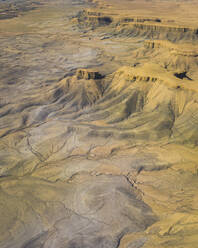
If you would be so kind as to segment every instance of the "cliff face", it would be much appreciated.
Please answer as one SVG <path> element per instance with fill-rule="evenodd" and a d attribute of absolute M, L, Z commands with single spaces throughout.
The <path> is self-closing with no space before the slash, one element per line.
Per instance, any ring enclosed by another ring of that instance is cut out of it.
<path fill-rule="evenodd" d="M 196 248 L 198 243 L 198 198 L 197 194 L 198 184 L 198 74 L 197 19 L 198 5 L 197 1 L 127 0 L 120 1 L 116 0 L 66 1 L 46 1 L 34 11 L 19 10 L 16 18 L 0 21 L 0 157 L 0 248 L 7 248 Z M 8 12 L 12 14 L 12 4 Z M 10 1 L 4 5 L 9 6 Z"/>
<path fill-rule="evenodd" d="M 184 56 L 189 57 L 197 57 L 198 55 L 198 47 L 188 44 L 178 44 L 172 43 L 168 41 L 164 40 L 145 40 L 145 44 L 144 42 L 146 48 L 156 49 L 161 48 L 165 48 L 169 50 L 172 54 Z"/>
<path fill-rule="evenodd" d="M 196 116 L 197 100 L 197 82 L 190 82 L 187 78 L 182 80 L 175 77 L 175 75 L 167 72 L 156 65 L 146 64 L 142 67 L 137 68 L 129 67 L 124 67 L 116 72 L 109 90 L 109 95 L 113 91 L 114 95 L 125 94 L 127 91 L 132 93 L 123 101 L 118 103 L 118 107 L 112 109 L 120 109 L 116 111 L 108 111 L 112 113 L 108 118 L 108 121 L 114 123 L 118 122 L 118 124 L 128 135 L 141 140 L 141 137 L 149 137 L 149 139 L 158 139 L 169 136 L 171 141 L 172 139 L 177 143 L 191 142 L 196 143 L 197 138 L 196 121 L 189 123 L 186 115 L 188 111 L 184 106 L 191 106 L 194 110 Z M 182 129 L 185 125 L 185 131 Z"/>
<path fill-rule="evenodd" d="M 135 22 L 130 24 L 126 23 L 121 24 L 116 28 L 116 32 L 120 35 L 131 36 L 142 36 L 146 38 L 158 39 L 160 38 L 167 39 L 171 41 L 186 40 L 197 40 L 198 34 L 197 32 L 198 30 L 193 28 L 178 26 L 165 24 L 151 23 L 143 23 Z"/>
<path fill-rule="evenodd" d="M 110 16 L 106 16 L 105 13 L 100 12 L 88 11 L 83 10 L 85 11 L 80 11 L 77 16 L 76 18 L 75 16 L 74 22 L 75 20 L 81 25 L 96 28 L 96 27 L 110 25 L 113 21 L 112 17 Z"/>
<path fill-rule="evenodd" d="M 72 108 L 76 110 L 80 109 L 87 106 L 87 105 L 91 105 L 97 101 L 102 95 L 104 90 L 104 86 L 102 80 L 101 81 L 102 76 L 99 72 L 91 70 L 82 69 L 78 69 L 75 75 L 74 76 L 65 78 L 59 82 L 59 86 L 54 90 L 55 89 L 52 89 L 52 93 L 55 98 L 60 100 L 61 97 L 62 99 L 62 103 L 64 100 L 67 105 L 68 105 L 68 109 L 72 110 Z"/>
<path fill-rule="evenodd" d="M 143 36 L 149 38 L 167 38 L 172 41 L 179 40 L 197 40 L 198 36 L 198 28 L 194 27 L 178 25 L 172 23 L 167 20 L 162 19 L 154 17 L 141 17 L 131 16 L 123 17 L 117 14 L 110 14 L 107 12 L 97 12 L 88 10 L 90 11 L 82 11 L 73 19 L 80 25 L 95 28 L 110 25 L 113 27 L 111 32 L 118 35 L 131 36 Z"/>
<path fill-rule="evenodd" d="M 146 55 L 147 56 L 157 63 L 161 64 L 163 67 L 180 72 L 190 72 L 195 70 L 196 66 L 198 65 L 197 46 L 196 44 L 184 43 L 175 43 L 164 40 L 145 40 L 144 43 L 144 47 L 141 48 L 137 50 L 134 54 L 134 56 L 140 56 L 142 57 Z M 188 79 L 192 79 L 189 76 Z"/>

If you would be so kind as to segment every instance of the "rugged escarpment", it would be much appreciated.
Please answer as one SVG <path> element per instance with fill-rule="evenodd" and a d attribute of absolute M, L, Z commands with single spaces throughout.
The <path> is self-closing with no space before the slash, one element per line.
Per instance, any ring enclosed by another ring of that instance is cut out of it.
<path fill-rule="evenodd" d="M 171 51 L 172 54 L 184 56 L 191 57 L 198 57 L 198 47 L 188 44 L 178 44 L 172 43 L 168 41 L 164 40 L 145 40 L 145 42 L 144 44 L 146 48 L 150 48 L 154 49 L 161 48 L 165 48 Z"/>
<path fill-rule="evenodd" d="M 109 12 L 107 12 L 103 11 L 99 12 L 90 9 L 88 10 L 84 10 L 80 11 L 76 17 L 73 19 L 75 20 L 81 24 L 85 24 L 85 23 L 90 26 L 92 26 L 92 25 L 96 27 L 98 26 L 109 25 L 109 24 L 118 25 L 124 23 L 146 23 L 148 22 L 159 23 L 164 21 L 159 18 L 154 17 L 150 17 L 126 16 L 123 17 L 113 13 L 109 15 Z"/>
<path fill-rule="evenodd" d="M 133 67 L 124 67 L 118 70 L 113 76 L 112 82 L 106 90 L 102 99 L 98 103 L 95 114 L 90 113 L 93 119 L 97 116 L 103 118 L 103 122 L 109 123 L 109 131 L 107 127 L 103 130 L 107 129 L 106 133 L 120 137 L 129 137 L 145 142 L 145 136 L 150 140 L 157 140 L 161 138 L 167 138 L 176 142 L 182 143 L 185 142 L 195 144 L 198 139 L 196 125 L 196 120 L 188 124 L 186 113 L 188 116 L 188 106 L 193 108 L 195 110 L 197 106 L 197 82 L 191 82 L 187 79 L 182 80 L 176 77 L 173 73 L 167 72 L 159 66 L 154 64 L 146 64 L 142 67 L 135 68 Z M 119 133 L 111 129 L 111 125 L 118 128 Z M 99 109 L 99 113 L 97 113 L 97 108 Z M 183 128 L 185 125 L 185 133 Z M 104 115 L 108 112 L 108 115 Z M 182 122 L 184 126 L 181 125 Z"/>
<path fill-rule="evenodd" d="M 77 16 L 72 20 L 77 23 L 82 27 L 85 26 L 94 28 L 106 26 L 111 26 L 112 30 L 111 32 L 117 35 L 132 36 L 143 36 L 149 38 L 165 38 L 171 41 L 180 40 L 197 40 L 198 36 L 198 28 L 194 27 L 178 25 L 170 23 L 168 20 L 164 20 L 159 18 L 151 17 L 142 17 L 128 16 L 123 17 L 120 15 L 114 13 L 110 14 L 107 12 L 98 12 L 89 10 L 89 11 L 84 10 L 84 11 L 79 12 Z"/>
<path fill-rule="evenodd" d="M 144 42 L 144 46 L 136 50 L 133 54 L 136 57 L 142 58 L 146 56 L 150 58 L 154 63 L 157 63 L 168 69 L 178 71 L 179 73 L 184 72 L 188 73 L 189 75 L 192 74 L 192 78 L 191 76 L 187 77 L 190 79 L 193 79 L 193 75 L 195 70 L 198 63 L 198 54 L 197 45 L 195 44 L 191 44 L 189 41 L 188 43 L 182 42 L 176 43 L 170 42 L 166 40 L 145 40 Z"/>
<path fill-rule="evenodd" d="M 106 13 L 91 11 L 82 10 L 84 11 L 80 11 L 77 16 L 73 18 L 73 22 L 75 22 L 82 26 L 86 26 L 96 28 L 96 27 L 110 25 L 113 21 L 113 17 L 106 15 L 104 14 Z"/>
<path fill-rule="evenodd" d="M 135 22 L 133 23 L 125 23 L 121 24 L 116 28 L 116 32 L 119 34 L 130 36 L 143 36 L 147 38 L 152 38 L 156 39 L 162 37 L 167 39 L 171 41 L 180 40 L 193 40 L 197 39 L 198 30 L 195 28 L 186 27 L 171 25 L 166 24 L 142 23 Z"/>
<path fill-rule="evenodd" d="M 103 77 L 98 71 L 83 69 L 78 69 L 76 73 L 77 80 L 78 79 L 83 79 L 87 80 L 94 79 L 92 80 L 96 79 L 95 80 L 103 78 Z"/>
<path fill-rule="evenodd" d="M 60 98 L 66 103 L 70 105 L 70 111 L 72 108 L 77 109 L 78 109 L 94 103 L 103 95 L 104 89 L 104 85 L 102 79 L 102 75 L 98 72 L 93 70 L 79 69 L 78 68 L 75 75 L 71 77 L 67 77 L 63 79 L 58 83 L 58 87 L 54 90 L 53 88 L 53 98 L 54 96 L 56 100 L 58 96 L 60 102 Z"/>

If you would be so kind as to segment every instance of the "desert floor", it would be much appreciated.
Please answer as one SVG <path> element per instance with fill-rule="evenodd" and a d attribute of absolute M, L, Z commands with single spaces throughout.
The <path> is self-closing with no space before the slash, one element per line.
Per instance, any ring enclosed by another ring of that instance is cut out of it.
<path fill-rule="evenodd" d="M 0 248 L 194 248 L 198 247 L 198 18 L 198 2 L 194 0 L 185 1 L 155 0 L 90 0 L 76 0 L 4 1 L 0 0 Z"/>

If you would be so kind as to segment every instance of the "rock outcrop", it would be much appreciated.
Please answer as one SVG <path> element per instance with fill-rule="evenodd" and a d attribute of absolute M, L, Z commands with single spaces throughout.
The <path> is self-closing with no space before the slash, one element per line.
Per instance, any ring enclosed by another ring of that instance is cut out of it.
<path fill-rule="evenodd" d="M 51 90 L 51 97 L 56 99 L 56 100 L 60 101 L 60 97 L 61 98 L 63 102 L 67 103 L 67 108 L 71 110 L 71 109 L 75 110 L 75 111 L 87 106 L 87 105 L 91 105 L 95 103 L 96 101 L 102 97 L 104 90 L 104 84 L 102 78 L 103 78 L 101 74 L 97 71 L 88 69 L 78 69 L 75 75 L 70 77 L 67 77 L 61 80 L 56 88 Z"/>
<path fill-rule="evenodd" d="M 191 45 L 187 44 L 178 44 L 172 43 L 168 41 L 162 40 L 145 40 L 144 45 L 147 48 L 157 49 L 160 48 L 165 48 L 171 51 L 172 54 L 184 56 L 191 57 L 198 57 L 198 47 L 196 46 Z"/>
<path fill-rule="evenodd" d="M 150 38 L 155 39 L 162 38 L 170 40 L 168 41 L 185 40 L 196 40 L 198 37 L 198 29 L 196 28 L 186 27 L 167 24 L 159 23 L 147 23 L 131 22 L 129 23 L 123 23 L 119 24 L 116 28 L 116 33 L 130 37 L 137 36 L 142 36 L 146 38 Z"/>
<path fill-rule="evenodd" d="M 75 21 L 81 25 L 84 26 L 92 27 L 94 28 L 102 26 L 110 25 L 113 21 L 113 17 L 106 15 L 103 13 L 91 11 L 82 10 L 84 11 L 79 12 L 77 16 L 72 20 Z"/>
<path fill-rule="evenodd" d="M 92 80 L 102 79 L 102 75 L 97 71 L 92 70 L 88 69 L 78 69 L 76 73 L 77 80 L 78 79 L 83 79 L 87 80 L 94 79 Z"/>
<path fill-rule="evenodd" d="M 121 35 L 130 36 L 143 36 L 149 38 L 153 38 L 157 39 L 160 37 L 169 38 L 167 39 L 171 41 L 180 40 L 184 40 L 188 39 L 193 40 L 198 40 L 198 28 L 189 26 L 177 25 L 169 21 L 154 17 L 148 17 L 126 16 L 122 17 L 122 15 L 117 15 L 113 13 L 103 12 L 99 12 L 92 10 L 84 10 L 80 12 L 73 20 L 82 26 L 86 26 L 94 28 L 100 27 L 108 25 L 111 25 L 112 29 L 112 33 Z"/>

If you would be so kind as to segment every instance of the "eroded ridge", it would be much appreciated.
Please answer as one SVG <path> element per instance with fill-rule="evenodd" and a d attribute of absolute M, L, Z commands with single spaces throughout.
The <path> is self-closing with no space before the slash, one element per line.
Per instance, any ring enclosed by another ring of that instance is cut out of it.
<path fill-rule="evenodd" d="M 77 23 L 81 26 L 85 26 L 94 28 L 106 26 L 112 26 L 112 32 L 118 35 L 133 36 L 143 36 L 153 38 L 157 38 L 162 37 L 167 38 L 171 40 L 176 40 L 185 39 L 196 40 L 198 36 L 198 28 L 189 26 L 180 25 L 174 24 L 176 23 L 171 23 L 171 21 L 154 17 L 147 17 L 141 16 L 143 17 L 132 16 L 122 17 L 122 15 L 114 14 L 116 13 L 110 14 L 107 12 L 97 12 L 93 10 L 84 10 L 79 12 L 77 16 L 72 20 Z"/>
<path fill-rule="evenodd" d="M 165 48 L 170 50 L 172 54 L 184 56 L 191 57 L 197 57 L 198 55 L 198 47 L 188 44 L 178 44 L 172 43 L 168 41 L 162 40 L 145 40 L 145 47 L 148 48 L 156 49 L 159 48 Z"/>

